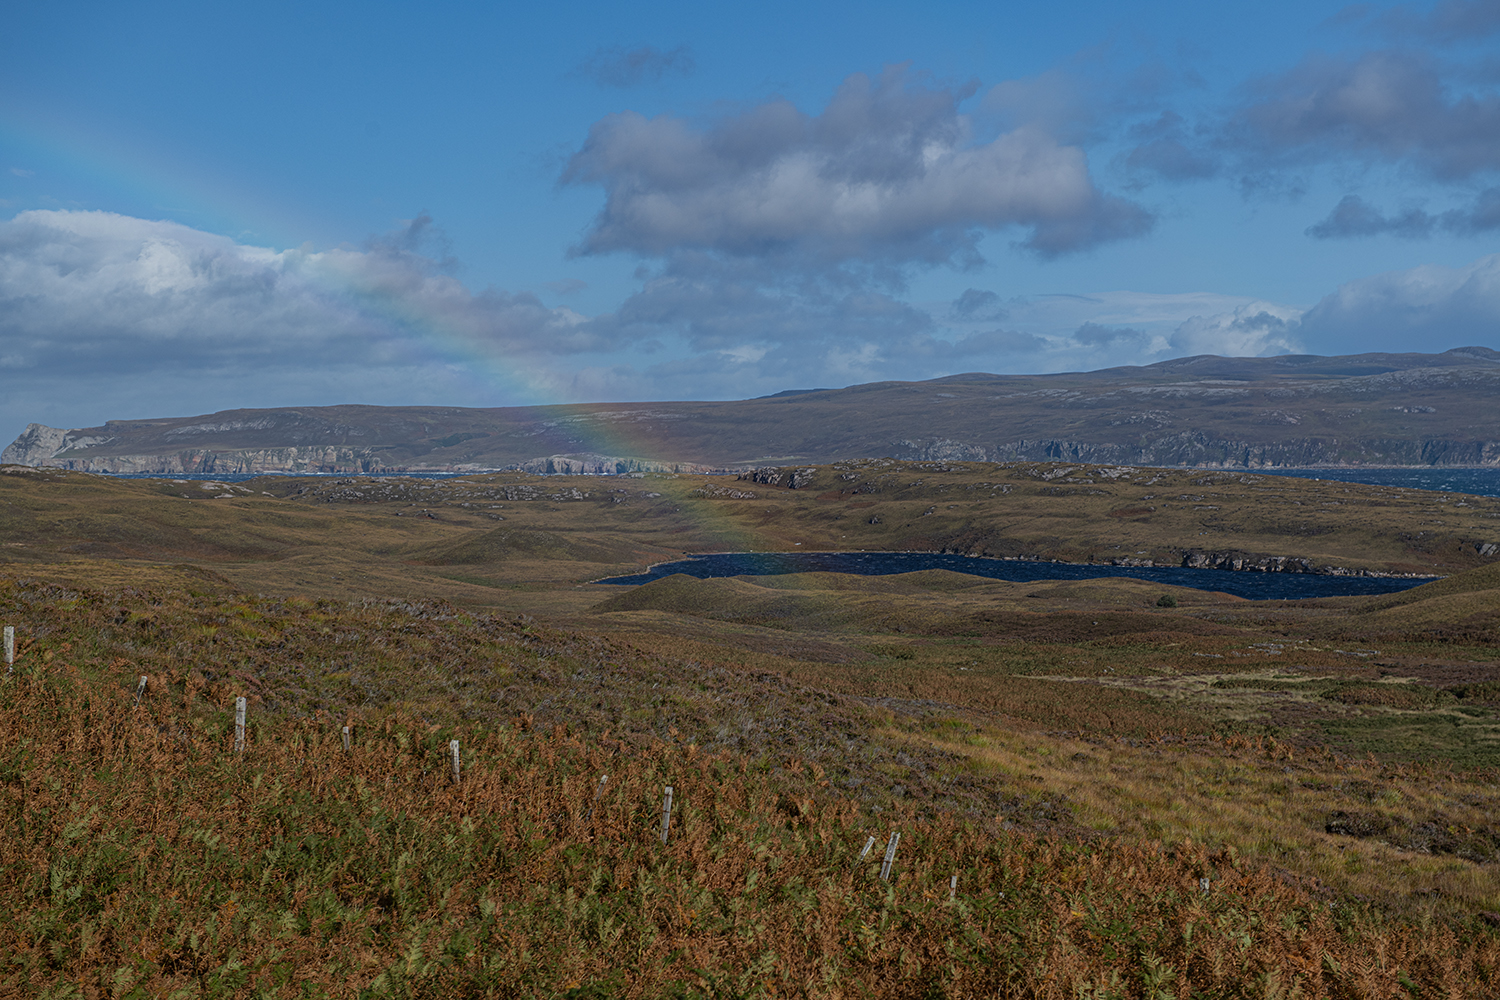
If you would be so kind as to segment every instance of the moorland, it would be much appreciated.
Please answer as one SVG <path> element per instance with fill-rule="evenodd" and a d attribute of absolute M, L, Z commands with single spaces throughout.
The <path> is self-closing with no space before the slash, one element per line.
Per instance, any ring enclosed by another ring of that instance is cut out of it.
<path fill-rule="evenodd" d="M 511 473 L 451 480 L 262 478 L 241 483 L 129 479 L 10 466 L 0 476 L 0 615 L 18 631 L 16 668 L 0 691 L 0 804 L 9 833 L 0 847 L 0 984 L 34 996 L 464 995 L 679 996 L 1491 996 L 1500 980 L 1500 792 L 1500 569 L 1494 556 L 1500 500 L 1246 474 L 1046 463 L 908 463 L 878 460 L 720 476 L 540 477 Z M 634 588 L 592 582 L 699 551 L 922 549 L 1016 558 L 1265 566 L 1443 577 L 1395 595 L 1264 602 L 1125 579 L 1012 584 L 938 570 L 880 578 L 817 573 L 710 580 L 674 575 Z M 248 749 L 233 751 L 233 701 L 249 700 Z M 664 785 L 677 792 L 668 842 L 659 839 Z M 891 832 L 902 833 L 889 882 L 877 872 Z M 448 740 L 463 744 L 463 778 L 451 780 Z"/>

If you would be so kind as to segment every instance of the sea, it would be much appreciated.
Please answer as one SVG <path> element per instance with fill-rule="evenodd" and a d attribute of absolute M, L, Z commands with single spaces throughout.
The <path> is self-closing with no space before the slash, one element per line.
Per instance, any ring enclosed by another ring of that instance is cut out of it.
<path fill-rule="evenodd" d="M 1224 470 L 1201 469 L 1192 471 L 1243 471 L 1248 474 L 1282 476 L 1359 483 L 1401 488 L 1459 493 L 1500 498 L 1500 467 L 1470 468 L 1364 468 L 1335 468 Z M 114 474 L 118 479 L 166 479 L 186 481 L 241 482 L 267 475 L 299 475 L 311 478 L 378 478 L 457 479 L 486 474 L 480 470 L 464 473 L 447 473 L 427 472 L 367 474 L 335 473 L 240 473 L 218 474 L 192 473 L 170 475 L 150 473 Z"/>

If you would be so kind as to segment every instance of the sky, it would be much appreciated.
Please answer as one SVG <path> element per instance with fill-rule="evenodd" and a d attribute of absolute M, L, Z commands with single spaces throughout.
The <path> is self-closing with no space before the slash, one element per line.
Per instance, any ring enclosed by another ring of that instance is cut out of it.
<path fill-rule="evenodd" d="M 1145 364 L 1187 355 L 1339 354 L 1500 344 L 1500 0 L 1402 4 L 1177 2 L 617 4 L 58 2 L 11 9 L 0 37 L 0 439 L 36 422 L 64 428 L 235 408 L 349 403 L 496 406 L 592 401 L 746 398 L 794 389 L 973 372 L 1050 372 Z"/>

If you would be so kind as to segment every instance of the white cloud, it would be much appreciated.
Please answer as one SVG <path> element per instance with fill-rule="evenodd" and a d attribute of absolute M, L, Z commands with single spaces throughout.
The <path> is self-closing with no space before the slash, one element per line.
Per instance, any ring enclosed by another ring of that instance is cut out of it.
<path fill-rule="evenodd" d="M 1031 231 L 1024 243 L 1039 254 L 1056 255 L 1142 234 L 1152 226 L 1150 213 L 1128 201 L 1101 193 L 1092 183 L 1083 149 L 1061 144 L 1043 128 L 1028 123 L 987 141 L 975 140 L 970 120 L 957 109 L 973 90 L 933 87 L 903 66 L 889 68 L 876 80 L 859 73 L 848 77 L 821 113 L 810 117 L 780 98 L 700 128 L 681 118 L 619 113 L 597 123 L 563 175 L 566 183 L 600 185 L 607 201 L 578 250 L 586 254 L 626 251 L 658 257 L 689 248 L 733 255 L 838 262 L 861 260 L 896 264 L 975 263 L 981 233 L 1017 227 Z"/>
<path fill-rule="evenodd" d="M 1192 317 L 1180 324 L 1171 337 L 1170 344 L 1174 355 L 1193 355 L 1206 354 L 1243 357 L 1264 356 L 1300 352 L 1301 343 L 1296 334 L 1300 311 L 1270 303 L 1257 301 L 1238 306 L 1232 312 Z"/>
<path fill-rule="evenodd" d="M 1457 268 L 1429 265 L 1377 275 L 1345 283 L 1302 316 L 1302 335 L 1320 350 L 1332 353 L 1368 350 L 1403 351 L 1415 347 L 1434 352 L 1458 346 L 1500 346 L 1500 253 L 1483 257 L 1466 266 Z"/>

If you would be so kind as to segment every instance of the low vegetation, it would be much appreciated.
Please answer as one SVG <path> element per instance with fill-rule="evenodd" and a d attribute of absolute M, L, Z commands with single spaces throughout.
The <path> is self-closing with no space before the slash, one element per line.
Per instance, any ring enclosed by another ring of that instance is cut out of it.
<path fill-rule="evenodd" d="M 1012 497 L 1031 471 L 977 467 L 904 482 L 890 500 L 818 500 L 832 488 L 710 483 L 746 497 L 692 495 L 703 479 L 458 481 L 400 498 L 373 495 L 390 485 L 266 479 L 219 493 L 195 485 L 36 472 L 1 476 L 0 622 L 18 629 L 16 670 L 0 686 L 0 859 L 0 994 L 59 997 L 258 996 L 583 996 L 1490 997 L 1500 988 L 1500 567 L 1483 564 L 1399 595 L 1264 603 L 1123 579 L 1015 584 L 935 570 L 879 579 L 820 573 L 711 581 L 675 576 L 633 589 L 583 582 L 672 554 L 670 537 L 727 548 L 768 544 L 853 503 L 933 503 L 929 494 L 1013 474 Z M 1473 510 L 1408 490 L 1388 529 L 1364 507 L 1357 530 L 1402 546 L 1401 525 L 1446 524 L 1430 551 L 1462 553 Z M 248 749 L 232 750 L 232 704 L 249 700 Z M 890 833 L 901 834 L 891 881 L 878 877 Z M 664 786 L 675 789 L 671 833 L 659 841 Z M 451 781 L 448 740 L 462 745 L 462 780 Z"/>

